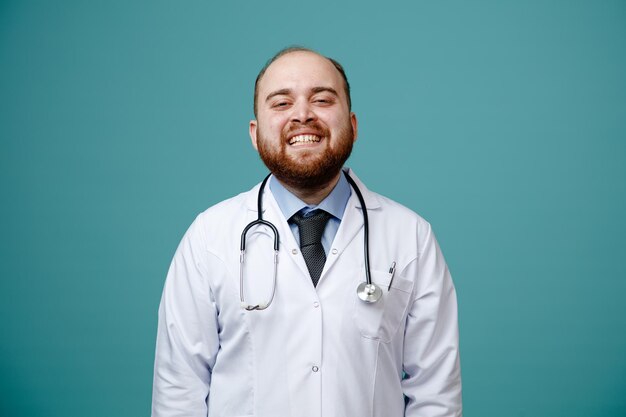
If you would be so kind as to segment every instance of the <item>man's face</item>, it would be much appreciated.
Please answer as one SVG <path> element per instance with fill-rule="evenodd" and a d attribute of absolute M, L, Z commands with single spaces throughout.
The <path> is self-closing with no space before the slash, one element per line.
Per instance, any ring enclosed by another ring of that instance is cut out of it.
<path fill-rule="evenodd" d="M 334 179 L 349 156 L 357 134 L 357 117 L 349 111 L 342 77 L 330 61 L 314 53 L 297 51 L 284 55 L 270 65 L 259 82 L 257 120 L 250 121 L 250 136 L 264 163 L 276 177 L 287 185 L 298 188 L 313 188 L 322 187 Z"/>

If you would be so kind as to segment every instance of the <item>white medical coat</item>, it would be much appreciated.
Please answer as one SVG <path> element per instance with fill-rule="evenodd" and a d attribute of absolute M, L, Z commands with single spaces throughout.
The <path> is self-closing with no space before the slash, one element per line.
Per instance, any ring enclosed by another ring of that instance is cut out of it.
<path fill-rule="evenodd" d="M 456 294 L 449 272 L 430 225 L 411 210 L 370 191 L 351 173 L 363 193 L 369 216 L 370 267 L 373 281 L 383 288 L 383 296 L 377 303 L 367 304 L 356 297 L 357 284 L 365 280 L 363 246 L 363 218 L 358 200 L 352 192 L 317 287 L 313 287 L 308 270 L 288 224 L 267 186 L 263 194 L 263 218 L 275 224 L 281 236 L 275 299 L 268 309 L 261 311 L 246 311 L 240 306 L 239 287 L 240 233 L 247 224 L 257 218 L 258 187 L 214 206 L 198 216 L 180 243 L 167 276 L 160 305 L 154 376 L 152 417 L 194 416 L 225 417 L 341 417 L 462 416 Z M 273 259 L 272 235 L 265 226 L 250 230 L 247 240 L 244 289 L 247 304 L 265 303 L 271 294 Z M 396 262 L 396 274 L 388 291 L 391 262 Z"/>

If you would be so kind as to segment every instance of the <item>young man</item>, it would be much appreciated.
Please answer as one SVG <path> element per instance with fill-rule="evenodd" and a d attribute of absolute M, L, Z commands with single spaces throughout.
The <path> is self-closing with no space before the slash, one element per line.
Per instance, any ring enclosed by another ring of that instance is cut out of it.
<path fill-rule="evenodd" d="M 451 277 L 429 224 L 410 210 L 368 190 L 351 171 L 342 169 L 357 137 L 357 118 L 351 110 L 349 85 L 343 68 L 335 61 L 302 47 L 279 51 L 259 74 L 255 88 L 255 117 L 249 124 L 252 143 L 273 175 L 265 183 L 205 211 L 193 223 L 178 248 L 166 280 L 159 315 L 152 412 L 153 417 L 178 416 L 339 417 L 462 416 L 456 296 Z M 272 224 L 246 227 L 260 217 Z M 239 252 L 243 240 L 246 250 Z"/>

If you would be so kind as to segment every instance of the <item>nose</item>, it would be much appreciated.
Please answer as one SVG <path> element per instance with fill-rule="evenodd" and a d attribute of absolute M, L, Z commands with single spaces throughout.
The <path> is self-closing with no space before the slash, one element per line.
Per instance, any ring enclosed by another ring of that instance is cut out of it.
<path fill-rule="evenodd" d="M 300 100 L 295 103 L 292 109 L 291 120 L 293 122 L 305 124 L 316 120 L 316 116 L 313 108 L 309 102 L 305 100 Z"/>

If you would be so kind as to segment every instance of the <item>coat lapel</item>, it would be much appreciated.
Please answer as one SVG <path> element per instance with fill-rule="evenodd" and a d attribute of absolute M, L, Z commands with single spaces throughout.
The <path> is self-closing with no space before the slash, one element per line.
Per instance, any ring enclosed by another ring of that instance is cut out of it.
<path fill-rule="evenodd" d="M 337 261 L 348 246 L 353 242 L 360 230 L 364 228 L 364 223 L 361 204 L 358 199 L 356 192 L 352 189 L 352 193 L 346 207 L 341 223 L 331 247 L 318 286 L 323 281 L 325 276 L 337 262 Z M 347 172 L 357 185 L 364 198 L 368 212 L 374 210 L 378 210 L 381 206 L 379 198 L 376 194 L 371 193 L 357 177 L 352 170 L 348 170 Z M 365 245 L 361 237 L 360 242 L 354 242 L 354 244 Z M 336 254 L 332 253 L 337 250 Z"/>

